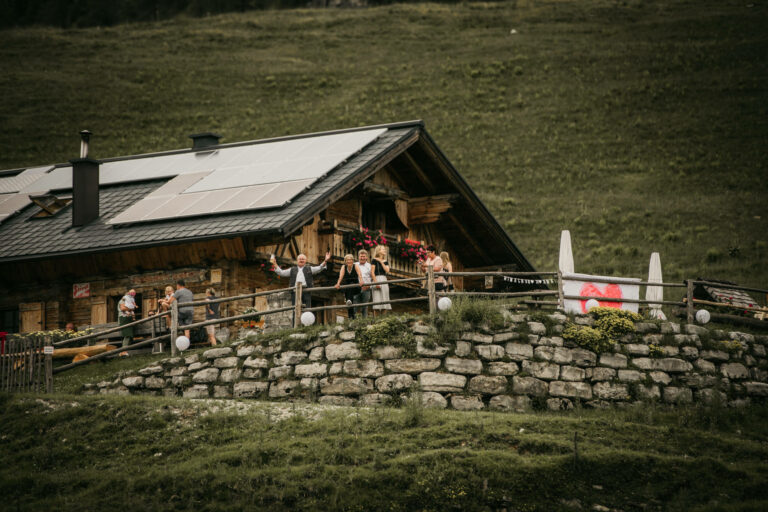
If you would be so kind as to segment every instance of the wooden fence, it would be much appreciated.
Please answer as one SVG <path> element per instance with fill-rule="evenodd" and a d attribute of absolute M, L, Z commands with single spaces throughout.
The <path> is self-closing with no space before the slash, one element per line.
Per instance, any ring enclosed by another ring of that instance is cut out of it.
<path fill-rule="evenodd" d="M 420 277 L 388 280 L 387 285 L 402 285 L 406 283 L 425 283 L 421 295 L 378 302 L 357 303 L 351 306 L 344 304 L 304 308 L 301 301 L 302 292 L 314 293 L 359 288 L 360 284 L 306 288 L 300 282 L 291 287 L 181 304 L 174 300 L 171 310 L 100 332 L 52 343 L 31 338 L 10 340 L 6 343 L 6 351 L 0 359 L 0 390 L 15 391 L 40 391 L 44 387 L 49 393 L 52 388 L 52 375 L 103 358 L 113 357 L 124 351 L 145 347 L 158 342 L 169 340 L 172 355 L 176 356 L 178 351 L 175 342 L 179 331 L 252 319 L 289 311 L 294 312 L 294 327 L 300 326 L 302 313 L 389 304 L 426 302 L 430 314 L 436 314 L 438 297 L 478 297 L 524 299 L 520 301 L 524 306 L 533 307 L 551 306 L 564 311 L 564 300 L 590 300 L 634 303 L 640 305 L 663 305 L 684 308 L 688 323 L 693 323 L 696 305 L 722 308 L 735 307 L 731 305 L 693 299 L 693 289 L 698 284 L 709 285 L 724 289 L 732 289 L 758 292 L 768 294 L 767 290 L 691 280 L 683 283 L 661 283 L 638 281 L 631 284 L 685 289 L 685 297 L 679 301 L 627 299 L 598 296 L 593 297 L 566 295 L 563 291 L 563 275 L 559 272 L 435 272 L 430 266 L 425 275 Z M 164 316 L 171 316 L 169 333 L 95 355 L 79 361 L 52 368 L 51 356 L 43 354 L 45 345 L 55 348 L 76 341 L 82 343 L 126 328 L 153 321 Z M 294 297 L 293 305 L 203 321 L 181 326 L 178 321 L 178 307 L 195 307 L 284 293 L 293 291 Z M 511 292 L 487 291 L 453 291 L 437 290 L 435 279 L 439 276 L 446 278 L 454 277 L 511 278 L 523 279 L 531 283 L 557 283 L 557 290 L 537 289 Z M 616 282 L 610 278 L 580 277 L 569 275 L 566 279 L 587 282 Z M 535 276 L 553 279 L 528 279 Z M 730 316 L 713 314 L 713 318 Z M 760 311 L 768 312 L 768 308 L 762 307 Z"/>
<path fill-rule="evenodd" d="M 0 391 L 11 392 L 52 392 L 52 359 L 53 348 L 49 339 L 42 339 L 38 337 L 16 338 L 7 339 L 0 355 Z"/>

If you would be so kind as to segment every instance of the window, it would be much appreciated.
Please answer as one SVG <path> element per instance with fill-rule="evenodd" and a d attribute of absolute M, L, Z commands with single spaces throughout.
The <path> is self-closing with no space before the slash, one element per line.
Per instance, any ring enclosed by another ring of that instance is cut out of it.
<path fill-rule="evenodd" d="M 54 216 L 65 207 L 69 205 L 72 201 L 72 197 L 58 197 L 52 194 L 47 194 L 39 196 L 30 196 L 30 200 L 32 201 L 41 208 L 38 212 L 33 215 L 32 218 L 45 218 Z"/>
<path fill-rule="evenodd" d="M 18 309 L 6 309 L 0 310 L 0 332 L 15 333 L 19 333 L 19 313 Z"/>

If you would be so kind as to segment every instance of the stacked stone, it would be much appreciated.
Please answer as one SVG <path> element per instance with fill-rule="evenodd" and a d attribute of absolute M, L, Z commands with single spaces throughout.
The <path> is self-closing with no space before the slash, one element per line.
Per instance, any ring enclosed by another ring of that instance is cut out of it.
<path fill-rule="evenodd" d="M 308 399 L 334 405 L 373 405 L 408 399 L 413 389 L 418 389 L 425 406 L 466 410 L 486 409 L 524 411 L 535 405 L 556 409 L 570 409 L 576 404 L 601 407 L 649 399 L 674 404 L 719 400 L 734 406 L 747 404 L 753 397 L 768 397 L 768 361 L 765 356 L 768 337 L 733 332 L 711 331 L 691 324 L 682 329 L 675 323 L 638 323 L 635 331 L 614 343 L 612 351 L 600 354 L 566 343 L 560 335 L 567 317 L 558 314 L 550 315 L 546 325 L 523 315 L 507 315 L 506 327 L 495 332 L 487 328 L 466 329 L 457 341 L 447 341 L 428 349 L 426 341 L 433 328 L 420 322 L 411 325 L 416 341 L 416 357 L 404 357 L 402 347 L 378 345 L 370 356 L 364 356 L 356 342 L 356 333 L 339 326 L 310 341 L 304 333 L 290 334 L 291 347 L 301 346 L 301 350 L 284 348 L 280 339 L 264 346 L 242 342 L 182 358 L 168 358 L 132 374 L 119 375 L 113 380 L 87 386 L 85 393 L 145 394 L 202 398 Z M 728 341 L 729 351 L 704 348 L 717 345 L 719 339 Z M 588 325 L 593 320 L 588 316 L 575 318 L 577 323 Z"/>

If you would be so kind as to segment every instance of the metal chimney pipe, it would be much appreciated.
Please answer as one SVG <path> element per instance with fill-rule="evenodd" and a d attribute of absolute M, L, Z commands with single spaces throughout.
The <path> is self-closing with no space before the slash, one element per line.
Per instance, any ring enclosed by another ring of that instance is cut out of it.
<path fill-rule="evenodd" d="M 85 158 L 88 156 L 89 148 L 89 140 L 92 133 L 87 130 L 80 131 L 81 141 L 80 158 Z"/>

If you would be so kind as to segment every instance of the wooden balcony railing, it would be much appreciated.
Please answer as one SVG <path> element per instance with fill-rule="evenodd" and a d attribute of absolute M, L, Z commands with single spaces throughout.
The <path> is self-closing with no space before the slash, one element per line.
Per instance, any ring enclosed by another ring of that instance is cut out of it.
<path fill-rule="evenodd" d="M 392 277 L 399 277 L 406 278 L 419 276 L 423 275 L 416 262 L 409 259 L 400 257 L 392 253 L 388 249 L 388 261 L 391 269 L 390 273 Z M 345 244 L 343 239 L 344 229 L 338 229 L 333 235 L 333 242 L 331 252 L 335 262 L 343 263 L 343 259 L 346 254 L 353 254 L 357 261 L 357 253 L 359 249 Z M 383 235 L 391 239 L 396 239 L 394 235 Z M 374 248 L 370 248 L 369 253 L 372 259 L 372 253 Z"/>

